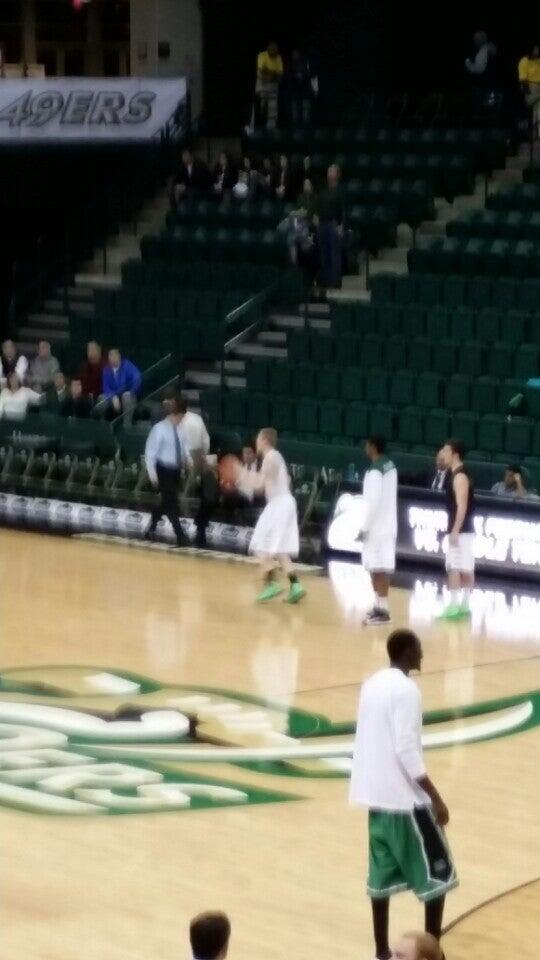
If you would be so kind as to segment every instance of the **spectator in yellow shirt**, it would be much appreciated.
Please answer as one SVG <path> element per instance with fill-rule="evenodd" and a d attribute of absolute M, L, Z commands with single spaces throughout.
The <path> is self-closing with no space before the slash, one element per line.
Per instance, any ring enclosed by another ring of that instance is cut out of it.
<path fill-rule="evenodd" d="M 273 129 L 277 126 L 279 85 L 283 74 L 283 62 L 276 43 L 271 41 L 265 50 L 261 51 L 257 57 L 257 68 L 256 95 L 258 102 L 261 124 L 268 129 Z"/>
<path fill-rule="evenodd" d="M 519 62 L 518 67 L 518 72 L 519 80 L 525 95 L 526 101 L 532 112 L 534 131 L 535 136 L 540 138 L 540 46 L 536 44 L 532 46 L 528 55 L 523 57 Z"/>

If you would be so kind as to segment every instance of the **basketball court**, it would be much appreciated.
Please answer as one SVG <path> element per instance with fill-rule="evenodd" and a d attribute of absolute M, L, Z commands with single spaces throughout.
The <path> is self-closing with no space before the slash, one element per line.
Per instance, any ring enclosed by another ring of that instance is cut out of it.
<path fill-rule="evenodd" d="M 187 926 L 192 914 L 214 907 L 229 912 L 234 930 L 230 956 L 236 960 L 310 960 L 314 957 L 372 958 L 370 907 L 365 893 L 366 833 L 364 813 L 348 808 L 347 755 L 361 679 L 384 664 L 386 632 L 359 626 L 370 597 L 362 568 L 335 562 L 326 577 L 316 570 L 303 576 L 309 594 L 302 604 L 291 608 L 277 600 L 262 609 L 254 605 L 256 569 L 249 564 L 111 544 L 1 531 L 0 548 L 3 686 L 0 692 L 2 737 L 22 739 L 1 753 L 0 814 L 4 869 L 1 903 L 1 957 L 31 960 L 174 960 L 188 956 Z M 505 960 L 511 954 L 530 960 L 537 954 L 540 883 L 540 764 L 540 600 L 531 586 L 508 584 L 475 593 L 472 623 L 439 625 L 434 620 L 437 586 L 430 572 L 421 572 L 409 587 L 392 593 L 393 626 L 411 625 L 424 643 L 423 694 L 428 769 L 451 810 L 449 834 L 461 882 L 447 902 L 445 951 L 449 960 Z M 421 925 L 422 907 L 408 894 L 394 899 L 392 932 Z M 152 733 L 140 715 L 163 710 L 163 726 Z M 114 735 L 119 718 L 143 729 L 129 738 Z M 84 715 L 78 728 L 62 718 L 69 710 Z M 79 771 L 112 763 L 94 780 Z M 175 715 L 190 721 L 187 729 L 174 736 Z M 27 708 L 45 707 L 41 724 Z M 114 777 L 107 793 L 107 771 Z"/>

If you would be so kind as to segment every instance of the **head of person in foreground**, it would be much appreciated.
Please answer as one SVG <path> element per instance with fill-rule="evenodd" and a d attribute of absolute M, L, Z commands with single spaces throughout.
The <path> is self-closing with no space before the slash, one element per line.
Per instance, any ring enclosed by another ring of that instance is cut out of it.
<path fill-rule="evenodd" d="M 269 427 L 261 429 L 256 439 L 256 449 L 258 454 L 264 456 L 268 451 L 273 449 L 277 446 L 278 438 L 277 432 L 274 428 Z"/>
<path fill-rule="evenodd" d="M 422 647 L 419 638 L 413 631 L 405 629 L 400 629 L 392 632 L 389 637 L 387 643 L 387 650 L 391 666 L 402 670 L 408 674 L 411 670 L 420 671 L 423 657 Z"/>
<path fill-rule="evenodd" d="M 443 955 L 440 947 L 436 939 L 431 934 L 418 932 L 409 932 L 402 935 L 395 944 L 392 956 L 392 960 L 442 960 Z"/>
<path fill-rule="evenodd" d="M 441 457 L 447 469 L 451 470 L 462 464 L 465 456 L 465 445 L 460 439 L 454 438 L 450 438 L 440 450 Z"/>
<path fill-rule="evenodd" d="M 230 921 L 225 913 L 216 911 L 207 911 L 193 918 L 190 925 L 190 940 L 193 960 L 224 960 L 227 956 L 231 931 Z"/>

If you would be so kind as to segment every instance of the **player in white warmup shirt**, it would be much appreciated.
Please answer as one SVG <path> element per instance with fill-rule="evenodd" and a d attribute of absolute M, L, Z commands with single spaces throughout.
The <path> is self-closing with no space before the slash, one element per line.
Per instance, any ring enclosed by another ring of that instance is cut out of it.
<path fill-rule="evenodd" d="M 364 476 L 363 487 L 363 495 L 366 506 L 366 513 L 363 527 L 356 538 L 363 543 L 362 557 L 364 568 L 370 573 L 375 597 L 374 607 L 368 612 L 364 620 L 364 625 L 387 625 L 391 622 L 388 601 L 391 574 L 395 571 L 395 564 L 397 529 L 397 492 L 398 480 L 396 466 L 385 454 L 386 442 L 383 438 L 374 436 L 367 440 L 365 449 L 370 465 Z"/>
<path fill-rule="evenodd" d="M 263 580 L 263 588 L 256 599 L 260 602 L 267 602 L 283 592 L 283 588 L 276 580 L 277 573 L 282 572 L 288 579 L 290 585 L 286 601 L 290 603 L 296 603 L 305 596 L 305 590 L 299 582 L 292 565 L 291 558 L 298 556 L 300 545 L 296 502 L 290 490 L 290 482 L 285 460 L 276 448 L 278 436 L 274 428 L 265 428 L 259 432 L 256 442 L 257 453 L 263 459 L 260 471 L 252 472 L 239 465 L 236 481 L 238 487 L 255 491 L 263 491 L 267 502 L 258 520 L 249 547 L 250 551 L 259 558 Z"/>
<path fill-rule="evenodd" d="M 350 789 L 350 803 L 368 808 L 369 862 L 367 891 L 372 903 L 373 925 L 377 960 L 389 960 L 391 953 L 388 942 L 389 898 L 401 891 L 412 890 L 425 906 L 425 930 L 439 940 L 441 936 L 445 896 L 458 882 L 453 861 L 443 829 L 449 822 L 448 809 L 427 773 L 422 752 L 422 704 L 420 690 L 408 674 L 421 668 L 423 654 L 419 639 L 411 630 L 396 630 L 387 640 L 389 667 L 379 670 L 363 683 L 360 693 Z"/>

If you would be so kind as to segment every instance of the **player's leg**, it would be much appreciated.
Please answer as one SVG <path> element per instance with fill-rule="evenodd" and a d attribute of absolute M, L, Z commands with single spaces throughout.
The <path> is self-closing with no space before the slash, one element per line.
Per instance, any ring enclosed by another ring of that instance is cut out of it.
<path fill-rule="evenodd" d="M 169 520 L 175 534 L 178 546 L 182 546 L 187 543 L 187 539 L 182 527 L 179 516 L 178 494 L 179 476 L 178 470 L 163 470 L 160 482 L 162 493 L 162 504 L 161 508 L 164 514 Z"/>
<path fill-rule="evenodd" d="M 473 587 L 474 589 L 474 573 L 468 572 L 461 572 L 461 583 L 462 589 L 461 604 L 461 608 L 463 616 L 470 615 L 470 603 Z"/>
<path fill-rule="evenodd" d="M 269 601 L 283 592 L 283 588 L 277 580 L 277 574 L 280 568 L 280 563 L 277 557 L 266 554 L 258 554 L 259 567 L 262 584 L 261 589 L 257 597 L 257 602 L 263 603 Z"/>
<path fill-rule="evenodd" d="M 441 896 L 425 903 L 425 930 L 433 936 L 440 942 L 442 930 L 442 924 L 445 901 L 445 895 Z"/>
<path fill-rule="evenodd" d="M 157 470 L 159 501 L 159 505 L 152 509 L 150 523 L 145 533 L 145 539 L 153 539 L 157 527 L 161 519 L 161 517 L 165 515 L 163 501 L 163 487 L 160 467 L 158 465 Z"/>
<path fill-rule="evenodd" d="M 373 930 L 376 953 L 376 960 L 390 960 L 392 954 L 389 947 L 389 898 L 382 899 L 371 899 L 373 926 Z"/>
<path fill-rule="evenodd" d="M 363 622 L 365 626 L 374 625 L 387 625 L 391 623 L 388 598 L 390 583 L 390 573 L 384 570 L 372 570 L 370 574 L 374 595 L 375 595 L 373 608 L 369 610 Z"/>
<path fill-rule="evenodd" d="M 474 581 L 474 536 L 470 534 L 459 534 L 458 543 L 453 545 L 449 544 L 447 553 L 446 564 L 448 576 L 448 586 L 450 593 L 450 602 L 438 619 L 451 620 L 457 620 L 470 616 L 470 597 Z"/>
<path fill-rule="evenodd" d="M 305 596 L 306 591 L 300 582 L 296 573 L 290 556 L 282 554 L 278 558 L 281 570 L 290 583 L 289 592 L 286 598 L 286 602 L 293 604 L 298 602 Z"/>

